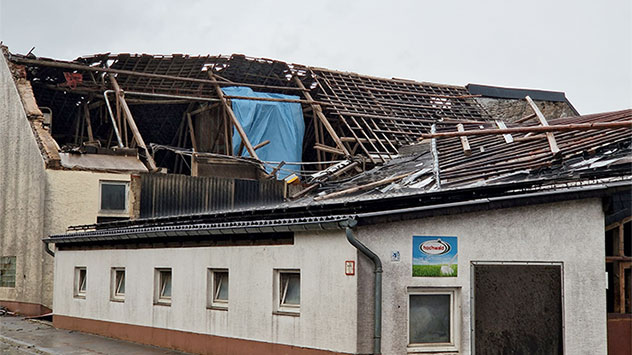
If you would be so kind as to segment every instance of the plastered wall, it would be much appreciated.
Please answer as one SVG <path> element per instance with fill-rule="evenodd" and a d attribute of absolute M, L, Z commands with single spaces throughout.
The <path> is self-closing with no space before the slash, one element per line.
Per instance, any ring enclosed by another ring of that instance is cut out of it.
<path fill-rule="evenodd" d="M 0 256 L 16 256 L 16 288 L 0 287 L 0 301 L 11 301 L 38 304 L 53 308 L 53 258 L 44 251 L 43 239 L 51 234 L 64 233 L 69 226 L 95 223 L 99 209 L 99 180 L 130 181 L 130 174 L 101 173 L 85 171 L 55 170 L 45 170 L 44 162 L 4 56 L 0 54 L 0 252 Z M 130 193 L 129 204 L 133 204 L 133 197 Z"/>
<path fill-rule="evenodd" d="M 355 328 L 357 309 L 356 277 L 345 275 L 345 260 L 356 260 L 357 252 L 346 240 L 344 230 L 314 234 L 296 233 L 294 245 L 266 246 L 130 249 L 74 251 L 57 251 L 55 272 L 55 314 L 223 336 L 353 353 L 356 349 L 357 340 Z M 273 314 L 275 304 L 273 283 L 274 269 L 301 269 L 301 304 L 299 317 Z M 229 268 L 229 311 L 206 309 L 207 268 Z M 168 306 L 153 305 L 154 279 L 154 268 L 172 267 L 172 305 Z M 110 301 L 110 278 L 112 267 L 126 267 L 126 297 L 124 303 Z M 87 266 L 87 293 L 85 299 L 73 298 L 74 266 Z"/>
<path fill-rule="evenodd" d="M 28 303 L 43 304 L 50 307 L 51 295 L 46 293 L 48 280 L 43 275 L 52 275 L 52 258 L 44 253 L 41 239 L 44 234 L 45 186 L 45 176 L 44 163 L 4 56 L 0 54 L 0 256 L 16 256 L 16 288 L 0 287 L 0 301 L 18 301 Z"/>
<path fill-rule="evenodd" d="M 564 350 L 566 354 L 606 354 L 606 323 L 604 247 L 604 219 L 600 199 L 590 199 L 551 204 L 544 204 L 449 216 L 444 216 L 359 228 L 356 234 L 359 239 L 379 255 L 383 262 L 383 327 L 382 348 L 383 354 L 405 354 L 408 341 L 408 331 L 407 286 L 440 287 L 458 287 L 459 354 L 470 354 L 470 328 L 471 324 L 470 283 L 471 261 L 534 261 L 563 263 Z M 413 235 L 424 236 L 458 236 L 458 277 L 412 277 L 412 239 Z M 373 305 L 373 297 L 359 297 L 359 314 L 371 313 Z M 369 339 L 372 335 L 372 323 L 365 321 L 359 325 L 359 339 Z M 367 285 L 361 286 L 366 290 L 372 288 L 372 267 L 359 267 L 365 272 L 358 278 L 367 280 Z M 391 251 L 400 251 L 400 261 L 391 261 Z M 364 342 L 363 349 L 371 349 Z"/>

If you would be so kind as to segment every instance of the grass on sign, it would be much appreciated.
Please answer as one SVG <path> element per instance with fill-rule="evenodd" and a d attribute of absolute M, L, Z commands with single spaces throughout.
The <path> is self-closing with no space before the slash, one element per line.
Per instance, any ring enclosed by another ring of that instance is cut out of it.
<path fill-rule="evenodd" d="M 413 275 L 411 276 L 418 277 L 453 277 L 457 276 L 457 269 L 458 265 L 455 264 L 450 266 L 454 273 L 450 274 L 442 273 L 441 270 L 442 265 L 413 265 Z"/>

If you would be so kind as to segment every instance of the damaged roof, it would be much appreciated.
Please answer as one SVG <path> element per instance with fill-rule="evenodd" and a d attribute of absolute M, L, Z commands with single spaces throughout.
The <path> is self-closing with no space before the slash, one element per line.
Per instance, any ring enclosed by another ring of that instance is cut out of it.
<path fill-rule="evenodd" d="M 570 130 L 553 133 L 560 152 L 553 154 L 545 133 L 515 133 L 510 135 L 494 134 L 469 136 L 467 141 L 469 150 L 465 152 L 462 137 L 437 137 L 432 148 L 432 139 L 427 139 L 408 148 L 407 152 L 383 165 L 357 175 L 345 181 L 326 183 L 319 189 L 317 196 L 307 198 L 318 201 L 324 199 L 399 192 L 406 193 L 418 193 L 422 191 L 448 190 L 511 183 L 531 184 L 537 186 L 553 183 L 573 182 L 606 177 L 630 177 L 632 173 L 632 109 L 613 112 L 548 120 L 551 126 L 569 127 L 573 125 L 612 124 L 612 129 L 590 130 Z M 474 133 L 478 131 L 496 129 L 495 123 L 481 124 L 464 124 L 464 131 Z M 533 122 L 519 125 L 506 123 L 507 129 L 541 127 L 539 123 Z M 454 132 L 454 128 L 444 125 L 437 128 L 437 133 Z"/>
<path fill-rule="evenodd" d="M 497 100 L 469 87 L 439 84 L 394 78 L 388 79 L 236 54 L 211 56 L 128 54 L 98 54 L 65 61 L 10 53 L 5 49 L 5 54 L 20 75 L 27 78 L 39 107 L 46 107 L 52 112 L 53 120 L 50 132 L 64 152 L 87 141 L 110 147 L 119 139 L 119 146 L 138 149 L 139 156 L 151 171 L 166 168 L 170 172 L 189 173 L 176 152 L 183 149 L 235 156 L 231 145 L 232 123 L 221 110 L 232 100 L 245 98 L 220 94 L 220 88 L 230 86 L 246 86 L 258 91 L 296 95 L 300 99 L 288 100 L 302 104 L 306 125 L 302 160 L 313 163 L 307 170 L 323 170 L 333 162 L 357 156 L 362 162 L 362 167 L 380 165 L 398 156 L 401 148 L 416 142 L 437 121 L 445 124 L 470 123 L 483 124 L 494 119 L 503 119 L 503 112 L 497 108 L 487 109 L 482 99 Z M 206 109 L 218 118 L 218 127 L 222 132 L 208 148 L 194 147 L 190 132 L 202 129 L 194 121 L 187 126 L 187 115 L 201 114 Z M 154 152 L 152 145 L 175 147 L 172 152 Z M 130 111 L 121 113 L 118 103 L 123 94 Z M 128 135 L 127 120 L 120 118 L 127 115 L 137 129 Z M 84 116 L 87 124 L 85 128 L 79 118 Z M 116 122 L 119 131 L 113 131 L 112 122 Z M 114 90 L 122 94 L 108 97 Z M 254 152 L 254 147 L 245 146 L 246 150 Z"/>

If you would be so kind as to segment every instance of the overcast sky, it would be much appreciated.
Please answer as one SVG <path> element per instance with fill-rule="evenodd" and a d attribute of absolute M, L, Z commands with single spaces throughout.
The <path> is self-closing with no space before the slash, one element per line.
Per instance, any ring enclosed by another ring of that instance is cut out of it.
<path fill-rule="evenodd" d="M 34 55 L 62 59 L 73 59 L 79 56 L 107 52 L 164 54 L 179 53 L 194 54 L 226 54 L 237 53 L 384 77 L 395 77 L 458 85 L 471 83 L 563 91 L 581 114 L 632 108 L 632 0 L 516 1 L 498 0 L 380 1 L 235 1 L 162 1 L 0 0 L 0 38 L 12 52 L 25 54 L 34 46 Z"/>

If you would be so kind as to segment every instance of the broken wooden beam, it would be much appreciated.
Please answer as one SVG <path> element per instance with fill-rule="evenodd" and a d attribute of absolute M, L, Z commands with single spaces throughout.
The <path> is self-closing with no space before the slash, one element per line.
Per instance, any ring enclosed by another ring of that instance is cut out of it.
<path fill-rule="evenodd" d="M 548 122 L 535 103 L 528 95 L 525 98 L 537 116 L 542 126 L 549 126 Z M 554 156 L 560 154 L 560 151 L 553 133 L 551 132 L 546 132 L 546 134 L 549 145 L 551 151 Z"/>
<path fill-rule="evenodd" d="M 349 194 L 354 192 L 366 190 L 399 180 L 400 180 L 414 173 L 414 171 L 408 173 L 389 178 L 384 179 L 371 183 L 350 188 L 335 192 L 325 195 L 315 197 L 313 201 L 318 201 L 326 199 L 329 199 Z"/>
<path fill-rule="evenodd" d="M 147 147 L 139 131 L 133 118 L 130 110 L 124 98 L 124 94 L 120 87 L 113 74 L 109 74 L 109 78 L 112 85 L 115 91 L 116 91 L 117 97 L 120 96 L 120 104 L 127 122 L 138 145 L 143 149 L 145 153 L 145 157 L 149 166 L 149 171 L 156 171 L 157 167 L 154 160 Z"/>
<path fill-rule="evenodd" d="M 258 144 L 253 147 L 255 151 L 258 149 L 263 147 L 269 144 L 270 142 L 270 140 L 266 140 Z"/>
<path fill-rule="evenodd" d="M 503 129 L 494 129 L 468 130 L 461 132 L 445 132 L 425 134 L 421 134 L 420 140 L 427 138 L 441 138 L 467 136 L 489 135 L 540 132 L 572 131 L 575 130 L 582 131 L 587 130 L 610 129 L 616 129 L 625 128 L 632 129 L 632 121 L 619 121 L 617 122 L 599 122 L 575 124 L 540 126 L 522 127 L 518 127 Z"/>
<path fill-rule="evenodd" d="M 329 153 L 333 154 L 344 155 L 345 155 L 345 152 L 339 149 L 322 144 L 318 143 L 315 143 L 314 148 L 315 149 Z"/>
<path fill-rule="evenodd" d="M 470 154 L 472 153 L 467 136 L 461 136 L 460 138 L 463 151 L 466 156 L 472 155 Z M 457 123 L 457 131 L 460 132 L 464 132 L 464 128 L 463 124 L 459 123 L 458 125 Z"/>
<path fill-rule="evenodd" d="M 303 94 L 312 107 L 314 112 L 336 144 L 337 147 L 342 151 L 344 156 L 350 156 L 349 152 L 342 142 L 332 126 L 323 113 L 321 108 L 319 104 L 314 101 L 311 95 L 308 90 L 306 90 L 303 84 L 299 78 L 295 76 L 294 80 L 298 87 L 303 90 Z"/>
<path fill-rule="evenodd" d="M 224 107 L 230 118 L 232 123 L 237 131 L 243 143 L 251 157 L 255 159 L 260 160 L 256 153 L 240 123 L 233 111 L 224 94 L 222 90 L 219 85 L 215 85 L 216 91 L 217 94 L 222 101 Z M 212 78 L 213 74 L 209 72 Z"/>
<path fill-rule="evenodd" d="M 510 134 L 503 134 L 503 138 L 504 138 L 506 143 L 512 143 L 514 140 L 512 135 Z M 498 128 L 501 129 L 506 129 L 507 127 L 505 123 L 505 122 L 499 120 L 495 120 L 495 122 Z"/>
<path fill-rule="evenodd" d="M 299 91 L 304 90 L 290 86 L 279 86 L 231 82 L 220 81 L 213 79 L 205 79 L 190 77 L 185 77 L 170 75 L 149 73 L 130 70 L 118 69 L 97 66 L 93 66 L 71 62 L 51 60 L 31 59 L 12 55 L 8 60 L 17 63 L 49 67 L 63 68 L 93 72 L 99 72 L 113 74 L 120 74 L 140 77 L 180 81 L 195 82 L 215 85 L 232 86 L 241 86 L 262 88 L 295 91 Z"/>

